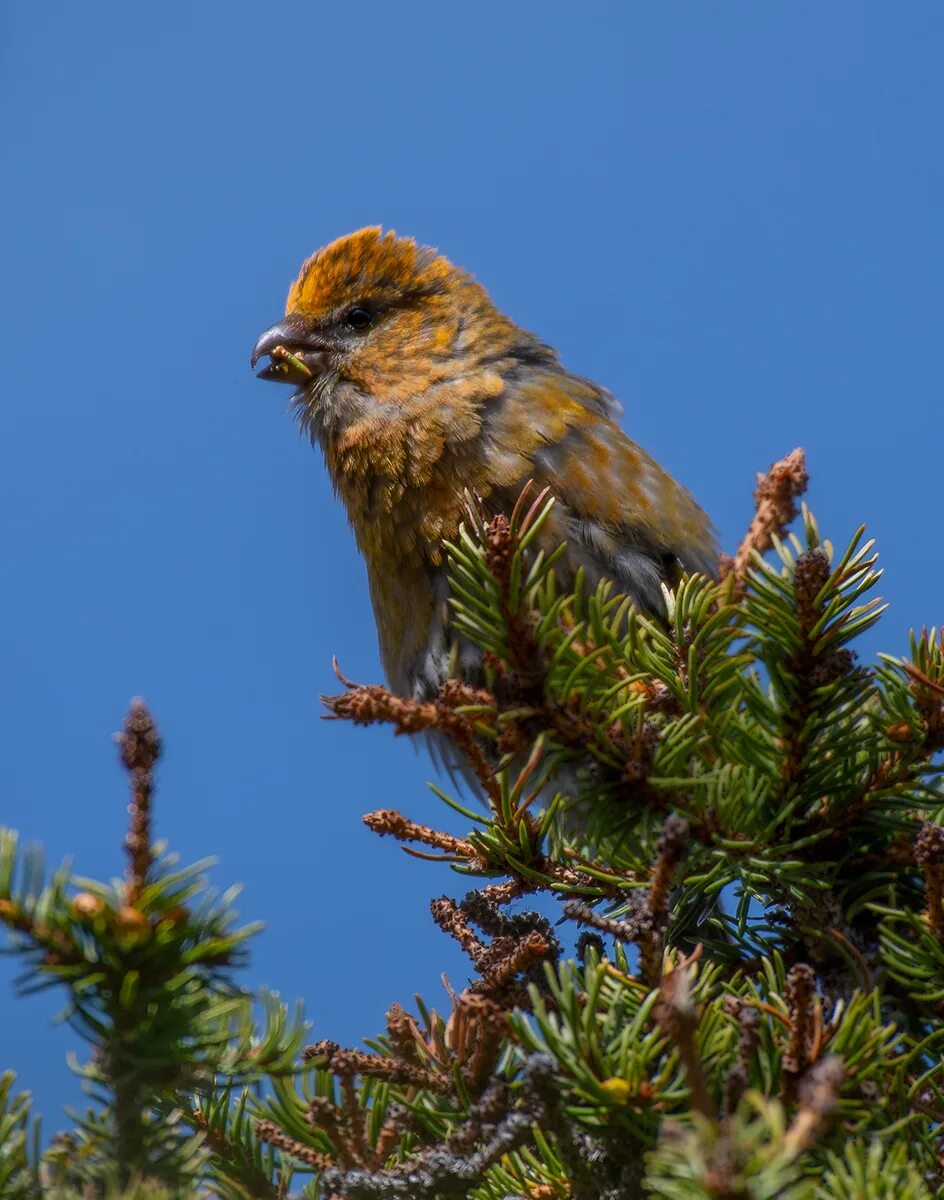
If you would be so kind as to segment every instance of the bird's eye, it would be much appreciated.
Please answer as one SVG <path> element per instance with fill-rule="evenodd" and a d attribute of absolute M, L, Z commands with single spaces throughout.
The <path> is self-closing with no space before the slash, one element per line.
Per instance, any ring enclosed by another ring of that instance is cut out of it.
<path fill-rule="evenodd" d="M 348 311 L 344 317 L 344 323 L 349 328 L 356 331 L 362 331 L 368 328 L 373 322 L 373 315 L 368 309 L 362 306 L 355 306 Z"/>

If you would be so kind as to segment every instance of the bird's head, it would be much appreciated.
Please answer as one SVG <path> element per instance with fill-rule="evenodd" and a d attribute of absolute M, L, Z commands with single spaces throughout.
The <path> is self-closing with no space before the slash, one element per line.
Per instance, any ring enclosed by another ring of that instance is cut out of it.
<path fill-rule="evenodd" d="M 305 262 L 288 295 L 285 317 L 262 334 L 252 351 L 251 366 L 267 355 L 270 361 L 258 372 L 260 378 L 294 384 L 303 422 L 312 429 L 323 421 L 318 411 L 329 406 L 339 391 L 379 404 L 403 407 L 431 387 L 475 368 L 489 356 L 498 356 L 521 332 L 495 309 L 483 288 L 468 275 L 432 249 L 373 227 L 354 232 L 320 249 Z"/>

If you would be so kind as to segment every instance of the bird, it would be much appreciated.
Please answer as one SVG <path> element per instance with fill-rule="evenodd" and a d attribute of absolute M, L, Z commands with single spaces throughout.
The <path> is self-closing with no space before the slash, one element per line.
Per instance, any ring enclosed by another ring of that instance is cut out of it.
<path fill-rule="evenodd" d="M 644 614 L 664 612 L 663 583 L 673 584 L 684 573 L 712 574 L 718 557 L 712 523 L 690 494 L 619 427 L 620 406 L 609 390 L 563 367 L 554 349 L 501 313 L 477 279 L 432 248 L 378 227 L 367 227 L 338 238 L 309 256 L 290 287 L 284 317 L 261 334 L 251 353 L 251 368 L 267 357 L 258 377 L 294 386 L 292 404 L 304 433 L 320 448 L 364 559 L 384 672 L 393 691 L 417 699 L 433 699 L 457 662 L 448 622 L 448 562 L 444 542 L 456 539 L 470 493 L 486 511 L 508 513 L 527 481 L 551 491 L 556 502 L 540 535 L 550 547 L 567 547 L 555 567 L 563 587 L 582 569 L 589 587 L 607 579 Z M 476 651 L 467 647 L 459 657 L 464 674 L 475 673 Z"/>

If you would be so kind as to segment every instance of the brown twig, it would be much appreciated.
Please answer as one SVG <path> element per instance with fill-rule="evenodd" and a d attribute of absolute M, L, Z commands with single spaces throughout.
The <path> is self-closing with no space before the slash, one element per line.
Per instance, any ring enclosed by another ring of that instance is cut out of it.
<path fill-rule="evenodd" d="M 386 1015 L 386 1026 L 389 1040 L 396 1057 L 420 1067 L 419 1046 L 425 1047 L 425 1042 L 414 1018 L 399 1004 L 394 1001 Z"/>
<path fill-rule="evenodd" d="M 331 1159 L 285 1133 L 273 1122 L 266 1120 L 257 1120 L 254 1127 L 256 1136 L 263 1141 L 318 1170 L 323 1170 L 333 1165 Z"/>
<path fill-rule="evenodd" d="M 129 829 L 124 842 L 128 858 L 123 897 L 124 905 L 135 907 L 146 884 L 153 862 L 150 823 L 150 807 L 153 788 L 152 772 L 161 752 L 161 745 L 155 723 L 143 700 L 136 698 L 131 704 L 121 733 L 116 736 L 123 763 L 129 774 L 131 801 L 129 805 Z"/>
<path fill-rule="evenodd" d="M 913 852 L 915 862 L 921 871 L 924 882 L 927 904 L 928 922 L 932 933 L 939 940 L 944 939 L 944 827 L 931 823 L 925 823 L 915 839 Z"/>
<path fill-rule="evenodd" d="M 418 857 L 442 861 L 453 859 L 464 862 L 474 870 L 483 872 L 494 871 L 494 864 L 486 861 L 471 842 L 413 821 L 394 809 L 380 809 L 365 815 L 362 819 L 365 825 L 380 836 L 391 836 L 400 841 L 415 841 L 439 851 L 437 855 L 426 855 L 403 846 L 406 852 Z M 555 886 L 582 890 L 589 895 L 605 895 L 616 900 L 625 896 L 625 888 L 615 883 L 609 885 L 585 871 L 546 859 L 541 859 L 533 864 L 547 879 L 541 879 L 517 874 L 511 864 L 502 863 L 504 870 L 512 877 L 503 882 L 490 885 L 483 892 L 494 892 L 497 904 L 507 904 L 519 896 L 540 891 L 552 890 Z M 588 867 L 597 865 L 587 861 Z"/>
<path fill-rule="evenodd" d="M 492 1075 L 501 1052 L 503 1038 L 508 1032 L 508 1012 L 505 1007 L 486 996 L 467 989 L 454 999 L 453 1012 L 447 1025 L 447 1042 L 452 1046 L 456 1061 L 460 1066 L 465 1087 L 473 1095 L 481 1094 Z"/>
<path fill-rule="evenodd" d="M 479 964 L 482 975 L 481 983 L 472 987 L 488 995 L 501 992 L 516 974 L 527 972 L 535 963 L 547 958 L 552 946 L 538 931 L 532 931 L 519 941 L 508 939 L 496 939 L 489 948 L 489 952 L 481 959 Z"/>
<path fill-rule="evenodd" d="M 334 1068 L 340 1082 L 345 1128 L 353 1154 L 360 1163 L 373 1166 L 373 1153 L 366 1136 L 365 1125 L 369 1115 L 359 1104 L 355 1078 L 356 1073 L 365 1073 L 346 1069 L 347 1063 L 340 1066 L 335 1064 Z M 360 1052 L 353 1051 L 341 1052 L 352 1056 Z"/>
<path fill-rule="evenodd" d="M 508 904 L 524 895 L 538 889 L 531 881 L 519 878 L 513 878 L 501 883 L 491 884 L 479 890 L 479 895 L 485 900 L 497 907 Z"/>
<path fill-rule="evenodd" d="M 799 447 L 772 465 L 766 474 L 758 474 L 754 494 L 755 512 L 747 532 L 734 556 L 723 555 L 719 565 L 720 578 L 733 576 L 735 597 L 743 596 L 747 569 L 755 552 L 763 554 L 773 545 L 773 537 L 782 533 L 798 514 L 798 500 L 807 487 L 808 481 L 804 451 Z"/>
<path fill-rule="evenodd" d="M 691 992 L 690 967 L 691 959 L 664 976 L 660 988 L 660 999 L 654 1011 L 655 1020 L 677 1050 L 684 1069 L 690 1092 L 692 1109 L 713 1121 L 718 1118 L 708 1088 L 696 1043 L 698 1020 L 696 1007 Z"/>
<path fill-rule="evenodd" d="M 563 915 L 568 919 L 610 935 L 620 941 L 627 943 L 635 943 L 639 938 L 641 933 L 639 913 L 620 918 L 611 918 L 599 913 L 588 904 L 580 900 L 570 899 L 563 905 Z"/>
<path fill-rule="evenodd" d="M 394 809 L 380 809 L 365 815 L 362 819 L 365 825 L 380 836 L 391 836 L 400 841 L 415 841 L 441 851 L 448 856 L 466 860 L 472 865 L 479 865 L 484 867 L 476 850 L 470 842 L 412 821 Z"/>
<path fill-rule="evenodd" d="M 810 1049 L 814 1026 L 814 1008 L 816 999 L 814 970 L 807 964 L 798 962 L 789 972 L 786 979 L 785 998 L 790 1010 L 790 1034 L 787 1048 L 782 1058 L 783 1090 L 785 1098 L 791 1100 L 796 1097 L 799 1080 L 810 1064 Z"/>
<path fill-rule="evenodd" d="M 438 927 L 454 938 L 476 966 L 487 948 L 478 937 L 472 928 L 468 917 L 451 898 L 444 896 L 430 902 L 430 911 Z"/>
<path fill-rule="evenodd" d="M 383 1167 L 392 1154 L 405 1129 L 409 1122 L 411 1115 L 407 1108 L 396 1105 L 391 1105 L 386 1118 L 378 1134 L 374 1150 L 374 1160 L 378 1168 Z"/>
<path fill-rule="evenodd" d="M 676 868 L 683 858 L 689 843 L 689 824 L 675 813 L 666 818 L 656 849 L 656 855 L 645 912 L 646 921 L 642 927 L 639 942 L 641 975 L 650 986 L 654 986 L 661 976 L 672 877 Z"/>
<path fill-rule="evenodd" d="M 487 889 L 470 893 L 461 906 L 446 896 L 431 902 L 432 915 L 441 928 L 457 940 L 481 975 L 459 997 L 451 992 L 453 1012 L 443 1029 L 441 1022 L 431 1021 L 427 1037 L 401 1006 L 395 1004 L 388 1013 L 387 1024 L 392 1056 L 343 1049 L 330 1040 L 314 1043 L 303 1050 L 304 1061 L 317 1062 L 341 1079 L 346 1111 L 350 1108 L 354 1076 L 359 1075 L 445 1095 L 455 1095 L 455 1068 L 459 1068 L 465 1090 L 472 1096 L 480 1095 L 492 1076 L 508 1029 L 507 1015 L 512 1006 L 527 1006 L 528 998 L 521 980 L 559 949 L 546 918 L 534 913 L 507 914 L 499 910 L 499 901 L 508 898 L 505 891 L 496 895 Z M 364 1161 L 350 1117 L 345 1123 L 349 1148 L 357 1161 Z M 493 937 L 486 943 L 473 928 L 473 922 Z"/>
<path fill-rule="evenodd" d="M 837 1056 L 829 1056 L 813 1066 L 801 1088 L 800 1101 L 801 1106 L 785 1135 L 784 1142 L 787 1149 L 795 1153 L 801 1153 L 809 1148 L 822 1131 L 827 1121 L 837 1107 L 839 1091 L 846 1077 L 846 1071 L 842 1060 Z"/>
<path fill-rule="evenodd" d="M 540 702 L 544 692 L 543 682 L 546 669 L 546 664 L 534 637 L 531 614 L 511 604 L 511 566 L 517 547 L 550 495 L 550 488 L 545 488 L 537 494 L 523 518 L 520 513 L 531 496 L 533 481 L 528 481 L 519 496 L 510 518 L 498 513 L 485 527 L 483 548 L 485 564 L 498 585 L 500 609 L 507 633 L 510 667 L 514 674 L 513 685 L 518 695 L 518 702 Z"/>
<path fill-rule="evenodd" d="M 688 847 L 689 835 L 689 826 L 687 821 L 676 813 L 667 818 L 656 846 L 657 859 L 652 875 L 647 906 L 649 913 L 653 918 L 664 919 L 667 915 L 672 877 L 676 868 L 681 862 Z"/>
<path fill-rule="evenodd" d="M 467 717 L 442 700 L 422 702 L 399 697 L 382 685 L 352 685 L 345 692 L 337 695 L 322 695 L 322 702 L 329 710 L 328 718 L 345 719 L 361 726 L 379 722 L 393 725 L 396 734 L 414 735 L 421 732 L 438 731 L 447 736 L 466 758 L 494 810 L 500 807 L 501 795 L 494 771 L 477 736 L 474 725 Z"/>
<path fill-rule="evenodd" d="M 315 1096 L 310 1099 L 306 1118 L 313 1130 L 325 1134 L 331 1142 L 337 1162 L 349 1168 L 357 1166 L 358 1162 L 348 1137 L 342 1126 L 342 1116 L 333 1100 L 325 1096 Z"/>
<path fill-rule="evenodd" d="M 472 929 L 469 913 L 446 896 L 431 902 L 431 913 L 440 928 L 454 938 L 469 956 L 482 978 L 472 985 L 472 990 L 499 1001 L 507 999 L 506 990 L 516 975 L 525 972 L 557 950 L 556 943 L 542 931 L 532 927 L 521 926 L 512 933 L 496 936 L 486 945 Z M 509 929 L 515 924 L 509 918 Z"/>
<path fill-rule="evenodd" d="M 371 1054 L 364 1051 L 341 1048 L 332 1043 L 318 1042 L 305 1047 L 302 1052 L 303 1062 L 326 1060 L 323 1065 L 343 1080 L 351 1080 L 357 1075 L 384 1080 L 391 1083 L 420 1087 L 439 1094 L 449 1094 L 453 1089 L 453 1082 L 449 1076 L 443 1076 L 437 1072 L 406 1061 L 402 1058 Z"/>
<path fill-rule="evenodd" d="M 752 1061 L 759 1042 L 761 1026 L 761 1015 L 756 1007 L 744 1003 L 736 996 L 728 996 L 725 1001 L 725 1010 L 736 1019 L 738 1026 L 738 1041 L 736 1059 L 727 1074 L 725 1084 L 725 1114 L 730 1117 L 734 1113 L 743 1094 L 750 1083 Z"/>

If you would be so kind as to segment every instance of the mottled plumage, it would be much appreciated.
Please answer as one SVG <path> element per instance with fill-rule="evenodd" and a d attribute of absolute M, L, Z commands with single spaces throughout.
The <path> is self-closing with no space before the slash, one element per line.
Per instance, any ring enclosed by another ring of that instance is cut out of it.
<path fill-rule="evenodd" d="M 253 363 L 282 345 L 305 366 L 299 370 L 270 365 L 259 374 L 299 384 L 294 402 L 303 427 L 322 448 L 332 481 L 344 504 L 366 564 L 384 666 L 391 686 L 399 692 L 425 696 L 438 687 L 446 668 L 444 538 L 454 538 L 462 516 L 463 488 L 481 497 L 487 509 L 509 511 L 526 480 L 549 487 L 559 501 L 541 535 L 549 548 L 566 541 L 569 549 L 557 570 L 567 576 L 583 565 L 591 584 L 605 576 L 646 611 L 661 607 L 660 584 L 682 569 L 712 572 L 717 554 L 709 521 L 690 495 L 616 425 L 619 406 L 607 390 L 562 368 L 554 351 L 495 309 L 482 285 L 434 251 L 371 227 L 337 240 L 308 259 L 290 290 L 285 319 L 264 334 L 253 352 Z"/>

